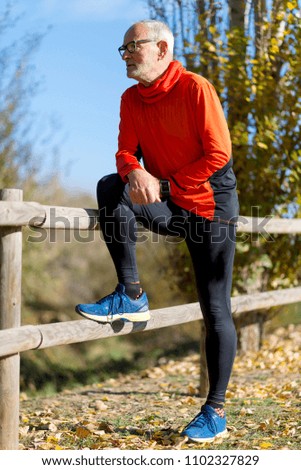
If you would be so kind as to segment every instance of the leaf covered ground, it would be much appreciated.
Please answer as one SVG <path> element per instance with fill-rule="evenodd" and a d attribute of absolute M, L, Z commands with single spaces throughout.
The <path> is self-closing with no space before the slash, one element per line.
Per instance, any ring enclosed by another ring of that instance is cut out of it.
<path fill-rule="evenodd" d="M 301 381 L 300 374 L 301 352 L 301 325 L 279 328 L 266 338 L 260 351 L 237 355 L 227 396 L 227 409 L 228 437 L 210 444 L 197 444 L 188 442 L 180 436 L 181 430 L 199 410 L 203 401 L 198 397 L 199 375 L 199 354 L 193 354 L 178 360 L 169 360 L 162 358 L 158 365 L 140 372 L 123 375 L 94 385 L 65 391 L 50 398 L 29 398 L 22 394 L 21 401 L 20 449 L 54 450 L 67 449 L 159 449 L 196 449 L 200 448 L 221 449 L 301 449 Z"/>

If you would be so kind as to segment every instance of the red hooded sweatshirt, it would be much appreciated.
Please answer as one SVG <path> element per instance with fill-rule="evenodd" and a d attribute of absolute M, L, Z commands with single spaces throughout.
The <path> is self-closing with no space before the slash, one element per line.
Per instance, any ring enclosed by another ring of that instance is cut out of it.
<path fill-rule="evenodd" d="M 157 178 L 171 180 L 171 200 L 180 207 L 212 220 L 215 215 L 216 203 L 210 177 L 223 168 L 231 159 L 231 144 L 229 132 L 221 104 L 214 88 L 205 78 L 187 71 L 178 61 L 172 61 L 163 75 L 153 85 L 146 87 L 139 83 L 127 89 L 121 98 L 120 121 L 118 143 L 118 150 L 116 154 L 117 169 L 123 180 L 127 182 L 127 174 L 133 170 L 141 167 L 135 155 L 140 148 L 145 169 Z"/>

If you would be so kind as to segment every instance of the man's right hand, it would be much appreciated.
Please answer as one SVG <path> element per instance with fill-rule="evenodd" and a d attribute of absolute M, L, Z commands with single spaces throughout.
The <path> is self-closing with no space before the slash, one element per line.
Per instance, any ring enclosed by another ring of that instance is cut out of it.
<path fill-rule="evenodd" d="M 129 194 L 132 202 L 138 204 L 148 204 L 156 202 L 161 202 L 160 195 L 160 185 L 159 180 L 146 171 L 146 170 L 142 168 L 140 169 L 136 169 L 132 171 L 127 175 L 129 182 L 129 188 L 130 186 Z"/>

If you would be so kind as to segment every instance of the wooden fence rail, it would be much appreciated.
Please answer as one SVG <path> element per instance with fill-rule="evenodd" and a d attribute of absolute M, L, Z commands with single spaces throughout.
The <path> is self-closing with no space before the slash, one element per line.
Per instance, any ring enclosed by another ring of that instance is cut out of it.
<path fill-rule="evenodd" d="M 21 326 L 0 331 L 0 359 L 17 353 L 35 349 L 43 349 L 51 347 L 99 339 L 173 326 L 203 319 L 198 302 L 151 310 L 151 317 L 148 322 L 134 323 L 118 321 L 112 324 L 99 324 L 90 320 L 76 320 L 46 324 Z M 270 291 L 248 295 L 232 297 L 232 309 L 234 320 L 239 323 L 243 314 L 250 312 L 256 312 L 294 303 L 301 302 L 301 287 L 296 287 L 274 291 Z"/>
<path fill-rule="evenodd" d="M 67 230 L 94 230 L 99 229 L 97 221 L 97 210 L 44 205 L 34 202 L 22 202 L 22 190 L 12 189 L 0 190 L 0 449 L 18 449 L 19 407 L 20 353 L 32 349 L 39 349 L 115 336 L 176 325 L 202 319 L 199 303 L 194 303 L 152 310 L 150 321 L 136 324 L 119 322 L 101 325 L 89 320 L 80 320 L 40 325 L 21 325 L 22 226 Z M 301 301 L 301 287 L 232 297 L 232 310 L 235 322 L 239 325 L 247 312 L 253 314 L 246 323 L 258 323 L 258 333 L 260 337 L 260 312 L 276 306 L 284 305 Z M 250 217 L 240 217 L 237 231 L 258 234 L 271 239 L 271 234 L 278 233 L 288 234 L 301 233 L 301 219 L 285 219 Z M 208 384 L 205 371 L 204 336 L 202 331 L 201 338 L 201 364 L 200 395 L 205 396 Z M 201 320 L 201 329 L 205 328 Z"/>
<path fill-rule="evenodd" d="M 97 209 L 90 209 L 70 207 L 41 205 L 35 202 L 26 202 L 7 200 L 0 200 L 0 227 L 15 227 L 26 226 L 68 230 L 69 229 L 94 230 L 99 228 L 97 223 L 98 213 Z M 301 219 L 283 219 L 269 216 L 265 217 L 250 217 L 240 216 L 238 222 L 238 232 L 269 234 L 288 234 L 301 233 Z"/>

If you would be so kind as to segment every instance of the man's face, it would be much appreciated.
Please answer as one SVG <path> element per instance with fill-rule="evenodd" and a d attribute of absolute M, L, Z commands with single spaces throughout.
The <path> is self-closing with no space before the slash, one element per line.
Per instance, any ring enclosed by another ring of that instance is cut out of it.
<path fill-rule="evenodd" d="M 158 62 L 159 50 L 158 43 L 154 41 L 147 29 L 144 25 L 136 25 L 128 31 L 124 37 L 124 45 L 126 45 L 132 41 L 147 40 L 152 40 L 152 42 L 142 43 L 137 44 L 135 52 L 130 53 L 126 49 L 123 56 L 123 59 L 126 63 L 127 74 L 128 78 L 132 78 L 146 85 L 148 85 L 158 77 L 158 68 L 159 64 Z"/>

